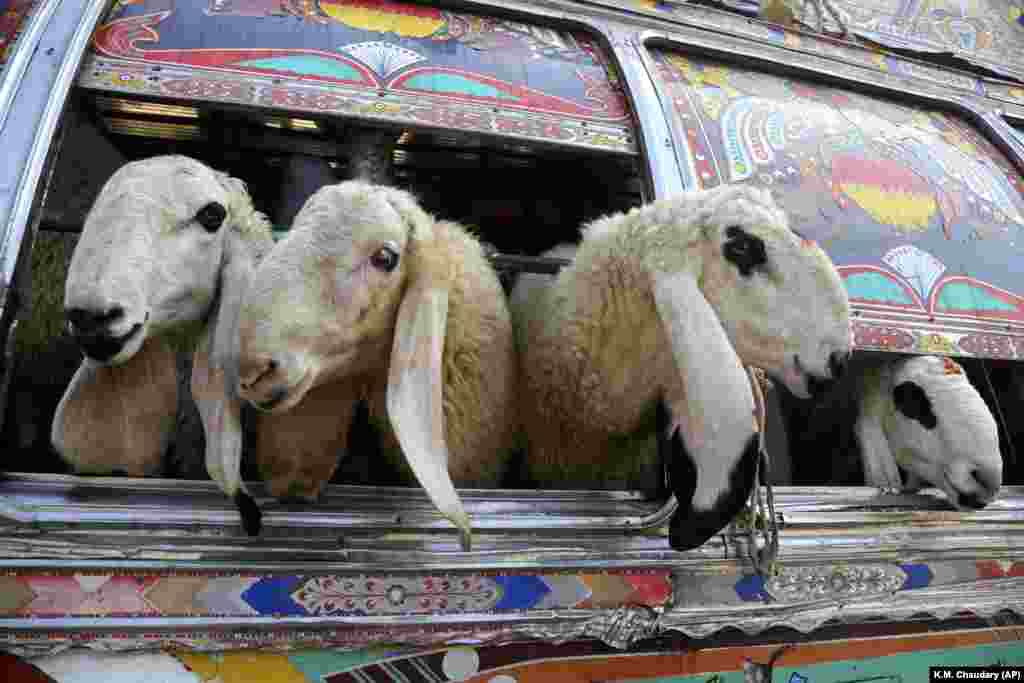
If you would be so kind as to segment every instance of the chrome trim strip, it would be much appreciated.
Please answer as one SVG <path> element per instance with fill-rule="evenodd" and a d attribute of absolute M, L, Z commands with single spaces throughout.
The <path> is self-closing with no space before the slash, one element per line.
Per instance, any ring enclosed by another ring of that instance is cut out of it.
<path fill-rule="evenodd" d="M 20 87 L 29 63 L 54 12 L 63 0 L 42 0 L 39 4 L 31 10 L 29 22 L 14 45 L 13 51 L 0 74 L 0 134 L 3 130 L 16 93 Z"/>
<path fill-rule="evenodd" d="M 108 5 L 110 0 L 88 0 L 88 4 L 83 9 L 81 17 L 64 53 L 45 108 L 35 131 L 33 143 L 20 179 L 13 207 L 4 230 L 0 247 L 0 274 L 9 274 L 13 272 L 18 256 L 19 248 L 24 235 L 53 137 L 66 104 L 67 97 L 95 27 Z"/>
<path fill-rule="evenodd" d="M 653 78 L 643 61 L 640 51 L 629 34 L 616 27 L 608 26 L 602 31 L 611 41 L 612 53 L 623 73 L 624 87 L 637 118 L 635 130 L 638 137 L 638 148 L 646 163 L 654 194 L 649 200 L 673 196 L 684 190 L 674 152 L 672 137 L 666 123 L 664 112 L 654 105 L 660 98 Z"/>

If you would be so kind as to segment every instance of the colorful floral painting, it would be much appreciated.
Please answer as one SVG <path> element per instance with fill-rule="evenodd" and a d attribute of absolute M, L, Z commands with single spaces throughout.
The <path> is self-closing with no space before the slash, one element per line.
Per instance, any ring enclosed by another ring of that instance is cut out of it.
<path fill-rule="evenodd" d="M 0 71 L 6 62 L 13 46 L 23 28 L 31 9 L 35 4 L 37 0 L 0 0 Z"/>
<path fill-rule="evenodd" d="M 234 75 L 259 74 L 363 90 L 417 94 L 445 101 L 499 106 L 503 108 L 607 122 L 628 122 L 625 96 L 608 62 L 589 36 L 510 21 L 443 10 L 433 7 L 381 0 L 138 0 L 119 4 L 95 34 L 94 49 L 98 55 L 150 63 L 200 68 Z"/>
<path fill-rule="evenodd" d="M 674 103 L 675 123 L 687 142 L 680 155 L 689 187 L 709 187 L 724 183 L 751 183 L 771 190 L 786 209 L 796 230 L 822 243 L 839 267 L 852 301 L 885 317 L 895 312 L 1024 323 L 1024 285 L 1018 275 L 1024 249 L 1024 179 L 1002 152 L 965 120 L 945 112 L 914 107 L 855 92 L 730 66 L 667 51 L 654 54 L 662 86 Z"/>
<path fill-rule="evenodd" d="M 159 653 L 126 653 L 101 660 L 84 654 L 37 658 L 31 662 L 0 660 L 0 670 L 19 674 L 11 683 L 43 683 L 41 671 L 53 673 L 56 680 L 69 680 L 68 671 L 75 671 L 77 681 L 107 681 L 113 672 L 146 670 L 174 683 L 442 683 L 453 681 L 469 683 L 587 683 L 598 681 L 641 683 L 759 683 L 763 681 L 784 681 L 788 683 L 824 683 L 866 681 L 881 683 L 928 680 L 930 666 L 1013 666 L 1018 672 L 1024 663 L 1024 648 L 1013 628 L 991 628 L 939 633 L 819 641 L 805 640 L 779 645 L 734 638 L 713 647 L 687 647 L 684 643 L 646 642 L 623 652 L 594 642 L 580 641 L 555 645 L 543 642 L 488 646 L 459 645 L 416 650 L 384 646 L 348 651 L 309 648 L 283 653 L 241 651 L 218 653 L 192 653 L 175 650 Z"/>
<path fill-rule="evenodd" d="M 885 46 L 930 53 L 949 52 L 1006 75 L 1024 76 L 1024 24 L 1021 0 L 869 0 L 832 0 L 847 19 L 850 30 L 857 35 Z"/>

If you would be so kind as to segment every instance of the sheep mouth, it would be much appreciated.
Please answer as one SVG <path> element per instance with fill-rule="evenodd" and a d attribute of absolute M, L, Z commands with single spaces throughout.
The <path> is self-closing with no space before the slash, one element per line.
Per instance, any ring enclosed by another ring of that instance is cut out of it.
<path fill-rule="evenodd" d="M 944 487 L 950 500 L 954 506 L 962 510 L 969 510 L 976 511 L 985 508 L 994 498 L 994 496 L 976 493 L 967 493 L 963 492 L 954 485 L 947 474 L 944 477 Z"/>
<path fill-rule="evenodd" d="M 103 334 L 81 335 L 75 335 L 75 341 L 89 359 L 99 363 L 106 363 L 116 356 L 143 331 L 144 323 L 136 323 L 126 334 L 119 336 L 112 336 Z"/>
<path fill-rule="evenodd" d="M 829 391 L 835 383 L 834 379 L 817 375 L 805 368 L 799 356 L 794 353 L 790 363 L 785 364 L 781 372 L 768 372 L 784 384 L 792 394 L 801 399 L 817 399 Z"/>

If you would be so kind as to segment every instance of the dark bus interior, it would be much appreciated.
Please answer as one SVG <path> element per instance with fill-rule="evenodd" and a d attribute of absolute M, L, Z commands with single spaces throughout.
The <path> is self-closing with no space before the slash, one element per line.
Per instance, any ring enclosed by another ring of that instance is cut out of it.
<path fill-rule="evenodd" d="M 363 127 L 351 122 L 202 105 L 138 100 L 78 90 L 66 117 L 32 242 L 32 258 L 22 257 L 16 288 L 23 308 L 17 328 L 0 440 L 4 444 L 6 471 L 67 473 L 49 442 L 50 424 L 58 402 L 81 357 L 63 328 L 62 305 L 65 272 L 88 209 L 106 179 L 123 163 L 160 154 L 183 153 L 244 180 L 258 208 L 269 216 L 277 229 L 284 230 L 306 197 L 320 185 L 352 177 L 363 163 L 372 165 L 376 178 L 411 191 L 430 213 L 473 227 L 492 251 L 509 256 L 534 256 L 559 243 L 578 240 L 578 227 L 600 216 L 642 204 L 647 194 L 642 158 L 497 139 L 461 132 Z M 864 481 L 852 428 L 850 401 L 833 396 L 828 416 L 817 403 L 796 399 L 777 383 L 769 396 L 767 443 L 772 464 L 771 482 L 781 485 L 861 485 Z M 1020 454 L 1024 438 L 1024 424 L 1015 418 L 1024 399 L 1024 370 L 1011 361 L 957 359 L 996 417 L 1005 467 L 1004 483 L 1024 483 Z M 397 482 L 375 453 L 373 432 L 363 417 L 353 425 L 352 448 L 332 479 L 333 483 L 392 485 Z M 166 460 L 165 478 L 207 479 L 202 453 L 202 434 L 195 415 L 184 405 L 179 411 L 179 435 Z M 505 265 L 500 273 L 508 291 L 514 282 L 516 267 Z M 534 486 L 513 474 L 505 486 L 512 488 Z M 258 480 L 256 468 L 245 466 L 245 479 Z M 874 354 L 858 352 L 855 360 L 870 362 Z M 180 353 L 182 367 L 188 369 L 188 353 Z"/>

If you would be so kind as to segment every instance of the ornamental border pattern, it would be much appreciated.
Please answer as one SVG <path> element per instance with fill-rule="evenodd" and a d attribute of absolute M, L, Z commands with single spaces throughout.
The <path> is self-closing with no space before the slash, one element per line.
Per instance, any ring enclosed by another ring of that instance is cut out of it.
<path fill-rule="evenodd" d="M 90 55 L 83 66 L 77 85 L 88 89 L 141 96 L 171 97 L 179 100 L 211 101 L 333 116 L 357 117 L 361 119 L 431 128 L 467 130 L 501 137 L 586 148 L 621 154 L 638 155 L 638 149 L 630 126 L 600 123 L 512 110 L 499 107 L 458 104 L 428 96 L 413 96 L 389 92 L 369 93 L 336 85 L 327 86 L 289 82 L 285 79 L 247 77 L 234 79 L 196 69 L 149 65 Z"/>
<path fill-rule="evenodd" d="M 709 635 L 728 625 L 752 634 L 780 624 L 807 633 L 842 614 L 855 621 L 872 615 L 896 618 L 925 614 L 941 619 L 959 614 L 992 615 L 1004 611 L 1024 613 L 1024 559 L 976 560 L 963 559 L 911 564 L 880 562 L 788 566 L 769 577 L 747 573 L 667 571 L 607 573 L 614 579 L 645 577 L 648 587 L 659 582 L 673 585 L 642 597 L 619 598 L 600 605 L 581 602 L 571 609 L 520 608 L 506 615 L 483 609 L 464 622 L 397 619 L 386 620 L 383 614 L 367 624 L 339 621 L 280 622 L 281 615 L 255 622 L 228 618 L 202 622 L 185 618 L 144 619 L 136 623 L 112 616 L 0 619 L 0 648 L 19 655 L 51 654 L 75 646 L 101 651 L 152 650 L 166 648 L 188 651 L 217 651 L 231 649 L 291 650 L 313 646 L 349 649 L 391 643 L 420 648 L 456 643 L 499 644 L 534 639 L 555 643 L 589 638 L 619 649 L 672 630 L 696 637 Z M 96 605 L 105 586 L 118 579 L 122 585 L 134 583 L 140 592 L 162 581 L 214 581 L 224 603 L 230 603 L 237 594 L 222 582 L 238 578 L 239 574 L 120 572 L 74 574 L 33 570 L 6 575 L 45 582 L 55 577 L 78 582 Z M 455 582 L 467 577 L 518 580 L 579 579 L 580 574 L 454 574 L 430 577 L 406 576 L 411 582 L 430 578 Z M 389 578 L 343 573 L 334 578 L 364 581 Z M 258 582 L 270 576 L 246 575 Z M 11 590 L 0 591 L 9 603 Z"/>

